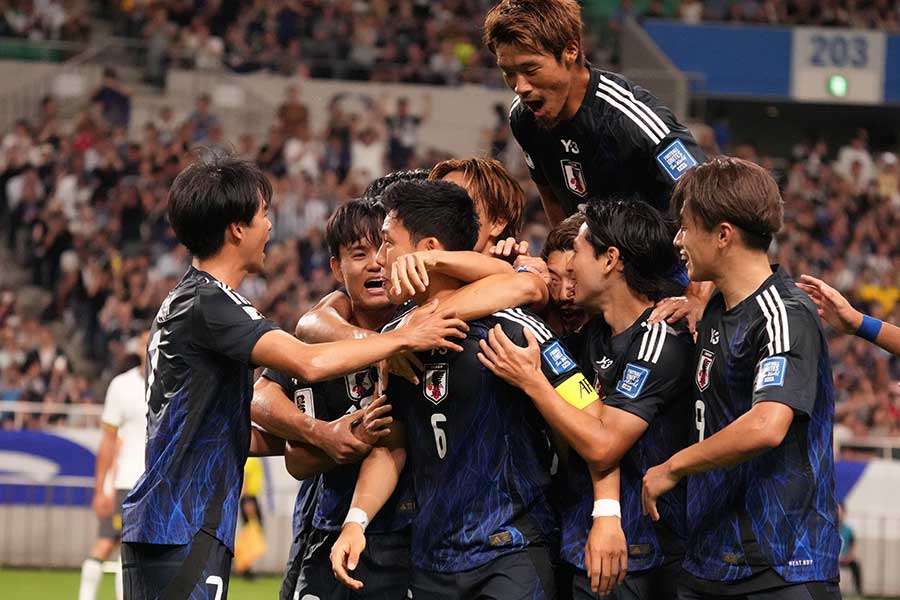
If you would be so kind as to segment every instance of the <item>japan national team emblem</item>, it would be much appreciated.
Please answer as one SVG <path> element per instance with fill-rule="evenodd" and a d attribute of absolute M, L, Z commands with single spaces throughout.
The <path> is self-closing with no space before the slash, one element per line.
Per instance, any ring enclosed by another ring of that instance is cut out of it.
<path fill-rule="evenodd" d="M 708 388 L 710 381 L 710 371 L 715 357 L 714 352 L 704 349 L 701 353 L 698 363 L 696 374 L 696 382 L 698 387 L 702 392 Z"/>
<path fill-rule="evenodd" d="M 447 397 L 449 385 L 448 379 L 449 373 L 449 365 L 446 363 L 427 364 L 423 381 L 423 393 L 426 398 L 435 404 L 438 404 Z"/>
<path fill-rule="evenodd" d="M 586 184 L 581 163 L 579 162 L 563 159 L 561 162 L 563 172 L 567 187 L 571 191 L 576 194 L 583 197 L 587 194 Z"/>
<path fill-rule="evenodd" d="M 375 387 L 370 370 L 366 369 L 345 376 L 345 381 L 348 397 L 352 400 L 358 402 L 364 398 L 371 396 L 374 392 Z"/>

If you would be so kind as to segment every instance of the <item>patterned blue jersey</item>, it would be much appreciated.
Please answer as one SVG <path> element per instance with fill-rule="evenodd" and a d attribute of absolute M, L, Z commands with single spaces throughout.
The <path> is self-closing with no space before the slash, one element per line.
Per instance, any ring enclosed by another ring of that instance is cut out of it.
<path fill-rule="evenodd" d="M 736 467 L 689 476 L 688 481 L 688 543 L 685 567 L 689 574 L 707 581 L 736 582 L 772 568 L 782 580 L 791 583 L 837 579 L 840 544 L 837 523 L 832 446 L 834 395 L 827 344 L 815 306 L 780 267 L 756 291 L 733 309 L 726 311 L 722 294 L 712 296 L 698 329 L 694 383 L 695 400 L 693 442 L 717 433 L 760 402 L 778 402 L 793 408 L 795 418 L 782 444 Z"/>
<path fill-rule="evenodd" d="M 546 425 L 528 397 L 487 370 L 478 360 L 479 340 L 486 339 L 489 330 L 498 323 L 514 343 L 525 346 L 524 329 L 529 327 L 541 344 L 543 371 L 555 385 L 596 395 L 576 364 L 545 324 L 532 314 L 520 309 L 509 309 L 471 323 L 462 354 L 438 350 L 420 355 L 425 370 L 418 386 L 393 376 L 387 390 L 397 418 L 405 422 L 407 435 L 407 468 L 412 474 L 417 510 L 413 523 L 411 557 L 416 568 L 448 574 L 477 568 L 498 557 L 536 543 L 555 547 L 558 536 L 557 519 L 550 500 L 550 451 Z"/>
<path fill-rule="evenodd" d="M 262 375 L 280 386 L 287 397 L 293 399 L 298 408 L 313 418 L 329 421 L 335 420 L 348 413 L 355 412 L 372 402 L 377 374 L 374 369 L 366 369 L 324 382 L 309 384 L 268 368 Z M 340 531 L 350 506 L 360 467 L 358 463 L 338 466 L 320 475 L 321 481 L 312 515 L 312 527 L 326 531 Z M 408 475 L 403 474 L 394 493 L 366 530 L 371 533 L 382 533 L 398 531 L 410 525 L 414 509 L 411 486 Z"/>
<path fill-rule="evenodd" d="M 164 301 L 152 325 L 148 353 L 147 395 L 148 425 L 144 474 L 126 498 L 123 508 L 123 541 L 158 544 L 187 544 L 201 528 L 233 550 L 239 498 L 250 439 L 250 405 L 254 372 L 250 364 L 251 351 L 261 336 L 278 327 L 264 317 L 243 297 L 210 275 L 191 267 Z"/>
<path fill-rule="evenodd" d="M 690 333 L 679 324 L 673 327 L 663 323 L 648 325 L 646 321 L 653 309 L 647 309 L 632 326 L 614 336 L 602 317 L 595 318 L 583 327 L 578 339 L 580 363 L 587 371 L 589 365 L 595 376 L 595 384 L 606 406 L 626 411 L 648 422 L 647 429 L 620 461 L 620 499 L 622 510 L 622 525 L 628 545 L 628 572 L 635 573 L 679 559 L 684 555 L 685 521 L 685 485 L 681 484 L 659 500 L 658 507 L 662 519 L 656 523 L 642 513 L 641 493 L 643 476 L 649 468 L 661 463 L 687 445 L 690 423 L 688 417 L 693 342 Z M 562 559 L 580 569 L 584 569 L 584 550 L 592 522 L 593 488 L 587 466 L 573 451 L 569 456 L 569 500 L 562 508 Z"/>

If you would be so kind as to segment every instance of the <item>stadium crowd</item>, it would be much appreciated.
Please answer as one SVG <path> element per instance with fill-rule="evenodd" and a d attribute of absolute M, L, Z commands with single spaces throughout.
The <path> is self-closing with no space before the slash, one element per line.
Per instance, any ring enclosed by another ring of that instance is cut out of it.
<path fill-rule="evenodd" d="M 33 283 L 48 292 L 50 300 L 40 314 L 23 313 L 15 290 L 4 290 L 0 312 L 0 399 L 50 403 L 97 403 L 98 391 L 64 356 L 48 325 L 61 320 L 74 328 L 79 345 L 68 345 L 105 368 L 98 380 L 105 380 L 123 367 L 125 342 L 143 328 L 189 264 L 189 255 L 174 239 L 165 219 L 166 192 L 174 177 L 191 158 L 191 147 L 223 145 L 221 124 L 209 107 L 209 98 L 199 98 L 196 109 L 178 124 L 164 111 L 156 122 L 144 125 L 138 139 L 128 139 L 123 130 L 108 123 L 99 102 L 74 120 L 71 129 L 58 122 L 49 99 L 38 122 L 21 122 L 3 137 L 0 200 L 5 242 Z M 271 175 L 275 191 L 271 213 L 274 224 L 265 277 L 249 277 L 240 291 L 288 331 L 299 316 L 334 285 L 328 267 L 329 254 L 323 239 L 324 222 L 337 205 L 360 194 L 370 179 L 395 168 L 428 167 L 444 157 L 416 139 L 409 148 L 401 145 L 396 115 L 372 109 L 367 119 L 352 119 L 335 109 L 325 130 L 314 135 L 307 123 L 308 112 L 293 89 L 279 108 L 277 122 L 261 140 L 246 136 L 236 145 L 241 154 L 252 157 Z M 863 310 L 887 321 L 900 322 L 900 257 L 889 233 L 899 228 L 900 193 L 897 156 L 890 153 L 875 155 L 868 150 L 864 131 L 836 151 L 821 139 L 797 145 L 785 171 L 777 173 L 784 190 L 787 223 L 772 253 L 794 273 L 813 273 L 831 282 Z M 831 342 L 838 395 L 839 436 L 900 435 L 896 379 L 900 379 L 900 362 L 854 338 L 836 337 Z M 547 229 L 531 187 L 526 234 L 537 252 Z M 752 146 L 738 144 L 729 151 L 774 169 L 772 158 L 758 156 Z M 501 159 L 513 152 L 502 131 L 493 131 L 490 142 Z M 47 416 L 28 421 L 28 426 L 41 426 L 54 418 Z M 517 175 L 525 185 L 528 174 L 519 166 Z"/>

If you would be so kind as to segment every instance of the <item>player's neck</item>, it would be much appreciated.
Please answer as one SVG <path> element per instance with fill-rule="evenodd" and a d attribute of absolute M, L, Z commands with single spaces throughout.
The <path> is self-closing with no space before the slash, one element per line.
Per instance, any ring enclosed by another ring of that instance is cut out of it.
<path fill-rule="evenodd" d="M 583 64 L 576 68 L 569 93 L 563 110 L 559 120 L 564 121 L 573 118 L 584 101 L 590 80 L 590 70 Z"/>
<path fill-rule="evenodd" d="M 750 296 L 773 274 L 768 257 L 764 252 L 743 251 L 733 255 L 721 265 L 721 275 L 714 280 L 717 289 L 721 291 L 724 297 L 726 310 L 730 310 Z"/>
<path fill-rule="evenodd" d="M 221 282 L 236 290 L 240 285 L 248 273 L 248 270 L 239 262 L 229 255 L 224 249 L 221 253 L 206 259 L 194 259 L 193 264 L 194 267 L 211 275 L 216 279 Z"/>
<path fill-rule="evenodd" d="M 646 310 L 653 306 L 653 302 L 645 296 L 634 293 L 623 281 L 618 289 L 612 290 L 597 300 L 602 316 L 611 329 L 613 335 L 618 335 L 633 325 Z"/>
<path fill-rule="evenodd" d="M 434 299 L 442 300 L 461 287 L 461 283 L 457 280 L 439 273 L 429 273 L 429 284 L 425 292 L 414 296 L 413 298 L 416 304 L 420 306 Z"/>
<path fill-rule="evenodd" d="M 392 305 L 380 310 L 372 310 L 360 309 L 356 303 L 351 298 L 351 307 L 352 313 L 349 320 L 350 323 L 364 329 L 375 331 L 379 330 L 389 321 L 391 316 L 395 313 L 396 307 Z"/>

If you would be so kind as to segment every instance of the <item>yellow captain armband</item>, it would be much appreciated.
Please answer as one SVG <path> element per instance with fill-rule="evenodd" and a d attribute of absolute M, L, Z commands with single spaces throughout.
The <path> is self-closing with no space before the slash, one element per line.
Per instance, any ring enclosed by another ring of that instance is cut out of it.
<path fill-rule="evenodd" d="M 581 372 L 578 372 L 569 377 L 565 381 L 554 387 L 558 394 L 567 402 L 580 410 L 585 408 L 600 398 L 593 385 L 587 380 Z"/>

